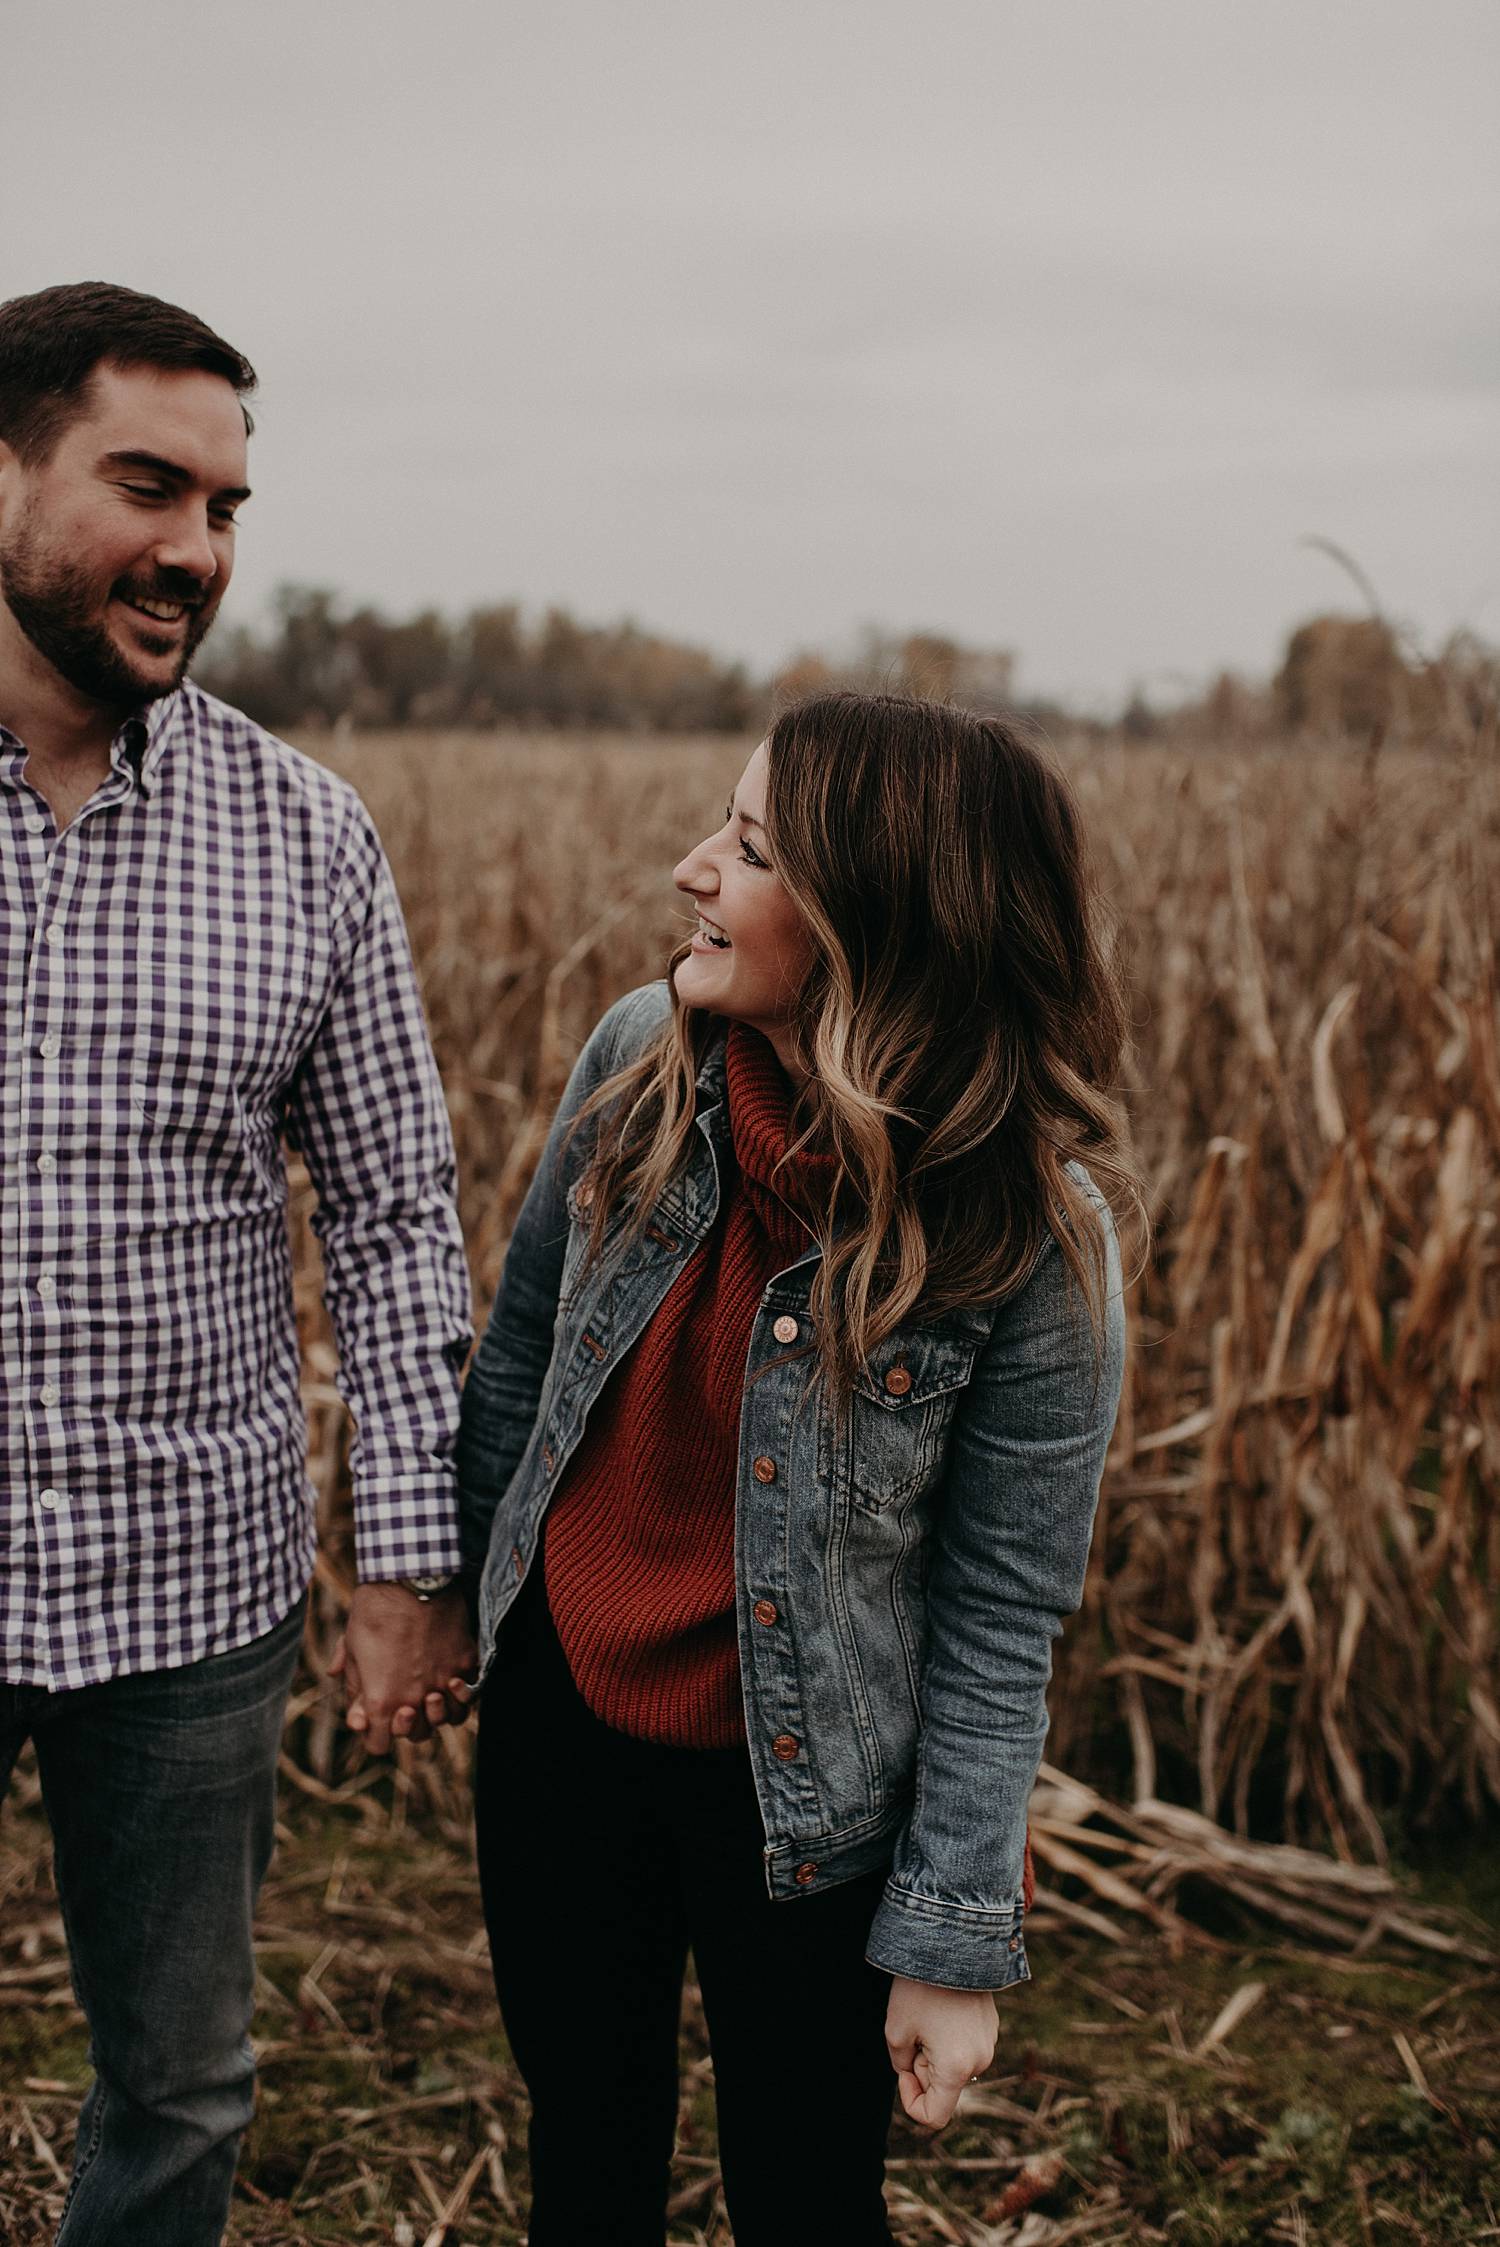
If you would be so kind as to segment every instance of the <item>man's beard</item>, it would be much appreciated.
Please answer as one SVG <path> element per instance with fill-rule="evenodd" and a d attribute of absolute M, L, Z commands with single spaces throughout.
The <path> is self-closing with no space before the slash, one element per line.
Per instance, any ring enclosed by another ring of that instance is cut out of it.
<path fill-rule="evenodd" d="M 98 609 L 98 585 L 86 566 L 43 556 L 30 519 L 24 516 L 17 535 L 0 554 L 0 594 L 28 640 L 67 683 L 87 699 L 111 709 L 126 709 L 174 692 L 213 621 L 218 603 L 205 598 L 201 585 L 179 573 L 157 572 L 149 585 L 128 579 L 111 589 L 133 600 L 150 599 L 186 604 L 190 614 L 182 642 L 163 638 L 160 653 L 175 652 L 176 662 L 169 678 L 140 674 L 112 639 Z"/>

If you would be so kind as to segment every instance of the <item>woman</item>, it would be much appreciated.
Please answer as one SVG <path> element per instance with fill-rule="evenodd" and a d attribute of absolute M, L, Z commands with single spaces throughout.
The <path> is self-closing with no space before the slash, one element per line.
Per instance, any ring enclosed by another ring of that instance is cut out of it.
<path fill-rule="evenodd" d="M 533 2247 L 661 2242 L 678 2097 L 677 2024 L 686 1953 L 693 1950 L 713 2056 L 724 2194 L 738 2244 L 889 2241 L 880 2189 L 894 2078 L 909 2116 L 939 2126 L 995 2049 L 995 1991 L 1024 1980 L 1025 1810 L 1044 1741 L 1051 1640 L 1080 1598 L 1102 1462 L 1118 1404 L 1124 1334 L 1118 1257 L 1105 1194 L 1133 1196 L 1108 1088 L 1122 1041 L 1122 1003 L 1098 939 L 1072 798 L 1053 770 L 1005 724 L 917 700 L 832 693 L 789 710 L 750 760 L 723 825 L 675 869 L 697 922 L 667 976 L 610 1009 L 582 1052 L 522 1213 L 465 1397 L 459 1464 L 470 1553 L 484 1557 L 481 1645 L 491 1651 L 477 1762 L 479 1863 L 502 2014 L 532 2101 Z"/>

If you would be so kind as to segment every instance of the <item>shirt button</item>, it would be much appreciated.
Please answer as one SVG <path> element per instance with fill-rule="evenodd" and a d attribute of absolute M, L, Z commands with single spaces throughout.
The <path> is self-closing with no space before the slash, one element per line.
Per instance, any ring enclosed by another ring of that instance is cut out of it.
<path fill-rule="evenodd" d="M 57 945 L 62 941 L 64 929 L 61 921 L 55 920 L 46 927 L 45 938 L 50 945 Z"/>
<path fill-rule="evenodd" d="M 44 1272 L 39 1277 L 37 1284 L 37 1292 L 41 1298 L 51 1300 L 56 1294 L 55 1281 L 52 1275 Z"/>
<path fill-rule="evenodd" d="M 799 1334 L 799 1324 L 795 1317 L 784 1314 L 776 1319 L 772 1331 L 777 1342 L 785 1345 L 795 1341 Z"/>
<path fill-rule="evenodd" d="M 777 1759 L 786 1762 L 795 1759 L 799 1752 L 799 1742 L 795 1737 L 788 1734 L 782 1734 L 775 1737 L 772 1743 L 772 1751 Z"/>
<path fill-rule="evenodd" d="M 755 1620 L 765 1626 L 774 1625 L 778 1618 L 778 1610 L 775 1604 L 766 1598 L 755 1602 L 752 1611 Z"/>
<path fill-rule="evenodd" d="M 912 1388 L 912 1375 L 905 1366 L 896 1366 L 886 1373 L 883 1384 L 888 1394 L 894 1397 L 905 1396 Z"/>
<path fill-rule="evenodd" d="M 42 1405 L 48 1407 L 55 1406 L 59 1400 L 59 1390 L 56 1384 L 49 1382 L 43 1385 L 39 1393 L 39 1399 Z"/>
<path fill-rule="evenodd" d="M 56 1034 L 48 1033 L 40 1042 L 39 1051 L 42 1057 L 50 1059 L 56 1056 L 60 1049 L 60 1039 Z"/>
<path fill-rule="evenodd" d="M 56 1159 L 50 1151 L 43 1151 L 37 1158 L 37 1170 L 44 1174 L 50 1174 L 56 1171 Z"/>
<path fill-rule="evenodd" d="M 49 1488 L 41 1491 L 40 1496 L 40 1503 L 43 1508 L 50 1511 L 55 1509 L 61 1502 L 59 1493 L 55 1489 Z"/>
<path fill-rule="evenodd" d="M 28 830 L 33 833 L 40 833 L 44 831 L 46 823 L 44 815 L 39 812 L 33 811 L 26 814 L 25 819 L 25 824 Z"/>
<path fill-rule="evenodd" d="M 814 1863 L 806 1862 L 797 1867 L 793 1877 L 797 1884 L 804 1887 L 811 1884 L 816 1877 L 818 1868 Z"/>
<path fill-rule="evenodd" d="M 763 1455 L 754 1461 L 752 1471 L 756 1480 L 765 1486 L 775 1482 L 777 1472 L 775 1461 Z"/>

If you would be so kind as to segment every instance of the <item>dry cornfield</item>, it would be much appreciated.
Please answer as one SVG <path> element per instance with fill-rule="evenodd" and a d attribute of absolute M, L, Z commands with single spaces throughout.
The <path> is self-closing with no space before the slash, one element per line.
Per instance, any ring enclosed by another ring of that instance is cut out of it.
<path fill-rule="evenodd" d="M 1240 1835 L 1328 1847 L 1350 1867 L 1383 1864 L 1393 1835 L 1500 1804 L 1496 1634 L 1500 1568 L 1500 1064 L 1494 939 L 1500 884 L 1500 773 L 1492 743 L 1453 753 L 1076 744 L 1058 750 L 1078 789 L 1131 965 L 1135 1038 L 1125 1088 L 1156 1231 L 1133 1290 L 1132 1349 L 1084 1608 L 1066 1632 L 1052 1694 L 1051 1762 L 1077 1783 L 1195 1810 Z M 738 742 L 406 735 L 305 744 L 357 783 L 381 827 L 405 903 L 454 1123 L 478 1314 L 487 1310 L 511 1224 L 573 1054 L 618 993 L 659 973 L 678 924 L 670 867 L 719 811 L 746 752 Z M 349 1559 L 345 1441 L 301 1180 L 294 1202 L 314 1460 L 326 1531 L 311 1659 L 326 1660 L 343 1602 Z M 287 1775 L 315 1795 L 347 1789 L 330 1698 L 308 1688 L 288 1737 Z M 460 1823 L 466 1739 L 446 1736 L 439 1757 L 402 1775 L 445 1823 Z M 1043 1869 L 1070 1874 L 1079 1852 L 1042 1835 Z"/>

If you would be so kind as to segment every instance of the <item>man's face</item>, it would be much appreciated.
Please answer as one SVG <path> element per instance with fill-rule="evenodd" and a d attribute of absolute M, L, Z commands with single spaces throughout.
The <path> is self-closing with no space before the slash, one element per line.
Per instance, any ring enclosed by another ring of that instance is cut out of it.
<path fill-rule="evenodd" d="M 16 627 L 61 678 L 86 700 L 122 710 L 174 691 L 212 621 L 232 573 L 235 511 L 247 494 L 245 418 L 230 383 L 208 371 L 103 366 L 95 370 L 85 410 L 67 425 L 46 459 L 27 465 L 0 443 L 0 595 L 10 615 L 0 617 L 0 646 Z"/>

